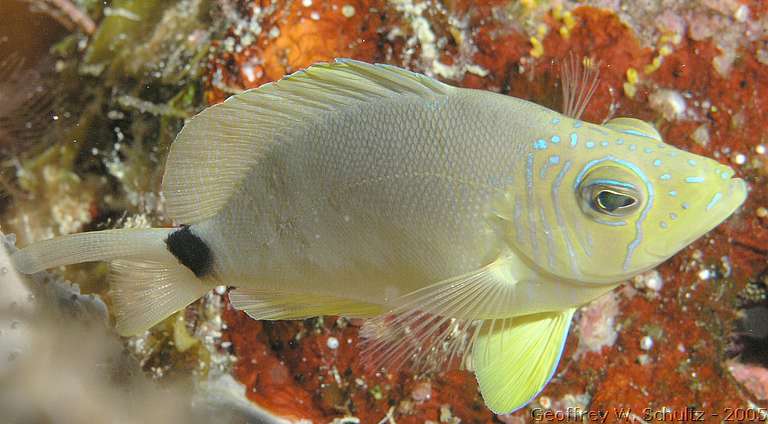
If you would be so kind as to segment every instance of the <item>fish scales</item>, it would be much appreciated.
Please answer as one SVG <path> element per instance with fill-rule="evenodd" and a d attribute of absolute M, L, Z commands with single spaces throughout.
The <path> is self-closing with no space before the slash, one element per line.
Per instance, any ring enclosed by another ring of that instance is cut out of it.
<path fill-rule="evenodd" d="M 342 290 L 352 296 L 381 301 L 394 280 L 401 284 L 400 290 L 409 291 L 428 283 L 474 270 L 498 255 L 499 237 L 489 226 L 490 199 L 504 190 L 498 184 L 524 150 L 522 143 L 515 143 L 514 128 L 525 127 L 525 122 L 510 122 L 502 128 L 491 124 L 509 114 L 508 109 L 481 107 L 488 101 L 479 94 L 448 96 L 438 102 L 418 98 L 388 101 L 341 111 L 285 135 L 287 140 L 276 143 L 257 169 L 250 174 L 223 214 L 193 227 L 207 240 L 223 260 L 216 260 L 216 272 L 246 285 L 273 282 L 277 286 L 332 293 Z"/>

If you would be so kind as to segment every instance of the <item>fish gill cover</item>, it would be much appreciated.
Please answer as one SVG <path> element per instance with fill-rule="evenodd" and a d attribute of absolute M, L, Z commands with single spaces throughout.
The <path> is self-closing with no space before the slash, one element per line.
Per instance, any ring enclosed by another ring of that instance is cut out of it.
<path fill-rule="evenodd" d="M 29 92 L 31 96 L 11 95 L 17 107 L 0 106 L 4 233 L 17 233 L 20 245 L 61 234 L 116 227 L 170 226 L 163 214 L 163 199 L 158 194 L 165 154 L 184 120 L 208 105 L 316 63 L 339 57 L 395 64 L 459 86 L 484 89 L 525 98 L 557 110 L 561 97 L 556 63 L 571 54 L 600 63 L 600 83 L 583 117 L 598 124 L 613 116 L 629 116 L 654 122 L 668 144 L 733 165 L 751 189 L 747 202 L 734 217 L 659 267 L 577 312 L 562 361 L 551 383 L 531 405 L 513 414 L 495 416 L 484 407 L 473 376 L 461 370 L 420 374 L 367 371 L 359 358 L 359 320 L 332 317 L 280 322 L 254 321 L 229 306 L 224 286 L 142 336 L 122 340 L 142 370 L 160 384 L 189 379 L 198 387 L 230 373 L 240 384 L 241 395 L 277 416 L 321 422 L 527 422 L 548 417 L 544 412 L 625 412 L 628 421 L 680 416 L 690 409 L 721 414 L 719 419 L 765 419 L 760 408 L 768 406 L 768 333 L 763 322 L 768 304 L 766 257 L 768 253 L 767 133 L 768 93 L 768 8 L 763 2 L 734 0 L 643 2 L 501 1 L 244 1 L 168 0 L 99 2 L 85 1 L 5 1 L 2 7 L 33 20 L 52 16 L 39 31 L 31 24 L 17 32 L 40 38 L 62 21 L 61 38 L 39 57 L 19 56 L 12 29 L 0 36 L 4 64 L 0 90 L 5 93 Z M 110 302 L 106 292 L 104 263 L 67 267 L 60 275 Z M 7 360 L 24 360 L 23 352 Z"/>

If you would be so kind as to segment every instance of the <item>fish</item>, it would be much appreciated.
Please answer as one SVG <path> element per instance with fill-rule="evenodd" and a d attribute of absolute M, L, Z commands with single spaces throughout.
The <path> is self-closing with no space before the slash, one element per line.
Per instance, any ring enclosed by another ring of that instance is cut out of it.
<path fill-rule="evenodd" d="M 564 82 L 566 104 L 563 113 L 514 97 L 488 91 L 460 88 L 395 66 L 341 59 L 320 63 L 207 108 L 186 123 L 171 146 L 162 183 L 166 215 L 179 225 L 172 228 L 114 229 L 74 234 L 32 243 L 12 255 L 16 269 L 27 274 L 83 261 L 110 261 L 110 287 L 117 332 L 124 336 L 140 334 L 221 284 L 235 287 L 229 294 L 232 305 L 258 320 L 302 319 L 324 314 L 363 318 L 361 361 L 383 367 L 422 369 L 456 363 L 474 372 L 486 406 L 497 414 L 521 409 L 542 391 L 556 369 L 575 309 L 636 275 L 653 268 L 728 218 L 746 200 L 747 186 L 726 164 L 667 145 L 651 123 L 619 116 L 599 125 L 579 119 L 596 85 L 589 72 L 573 68 Z"/>

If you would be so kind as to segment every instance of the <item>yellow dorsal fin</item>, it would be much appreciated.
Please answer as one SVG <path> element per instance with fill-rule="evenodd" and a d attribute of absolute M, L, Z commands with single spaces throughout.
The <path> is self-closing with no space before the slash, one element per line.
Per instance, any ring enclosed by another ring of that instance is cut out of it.
<path fill-rule="evenodd" d="M 452 87 L 425 76 L 389 65 L 373 64 L 339 58 L 336 62 L 317 64 L 277 81 L 229 98 L 225 102 L 208 108 L 190 120 L 178 135 L 169 152 L 162 186 L 168 216 L 181 223 L 190 224 L 209 218 L 214 215 L 224 206 L 243 180 L 274 142 L 306 127 L 306 123 L 321 119 L 322 115 L 355 104 L 376 101 L 386 97 L 407 96 L 430 98 L 447 94 Z"/>
<path fill-rule="evenodd" d="M 535 314 L 506 319 L 485 321 L 475 342 L 472 354 L 472 363 L 481 393 L 489 409 L 498 414 L 510 413 L 524 406 L 540 393 L 553 375 L 563 351 L 574 309 L 572 308 L 564 311 Z"/>
<path fill-rule="evenodd" d="M 604 124 L 605 127 L 627 134 L 649 138 L 663 143 L 661 136 L 655 127 L 649 123 L 638 119 L 625 117 L 619 117 L 610 120 Z"/>

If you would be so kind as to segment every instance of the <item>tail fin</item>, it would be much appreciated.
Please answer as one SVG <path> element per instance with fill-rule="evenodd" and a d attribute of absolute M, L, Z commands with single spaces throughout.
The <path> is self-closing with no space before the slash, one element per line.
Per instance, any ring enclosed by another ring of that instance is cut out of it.
<path fill-rule="evenodd" d="M 139 334 L 196 300 L 207 292 L 210 288 L 196 277 L 191 270 L 181 264 L 168 250 L 165 240 L 175 229 L 132 229 L 110 230 L 69 235 L 34 243 L 14 253 L 11 257 L 15 267 L 22 273 L 31 274 L 53 267 L 91 261 L 111 261 L 110 290 L 114 303 L 117 332 L 124 336 Z"/>
<path fill-rule="evenodd" d="M 91 232 L 68 235 L 52 239 L 36 242 L 12 254 L 12 260 L 16 269 L 20 272 L 27 274 L 33 274 L 49 268 L 85 262 L 100 261 L 108 261 L 120 258 L 137 257 L 148 259 L 167 258 L 174 259 L 168 251 L 164 242 L 164 238 L 171 233 L 173 229 L 153 228 L 149 229 L 122 229 Z"/>

